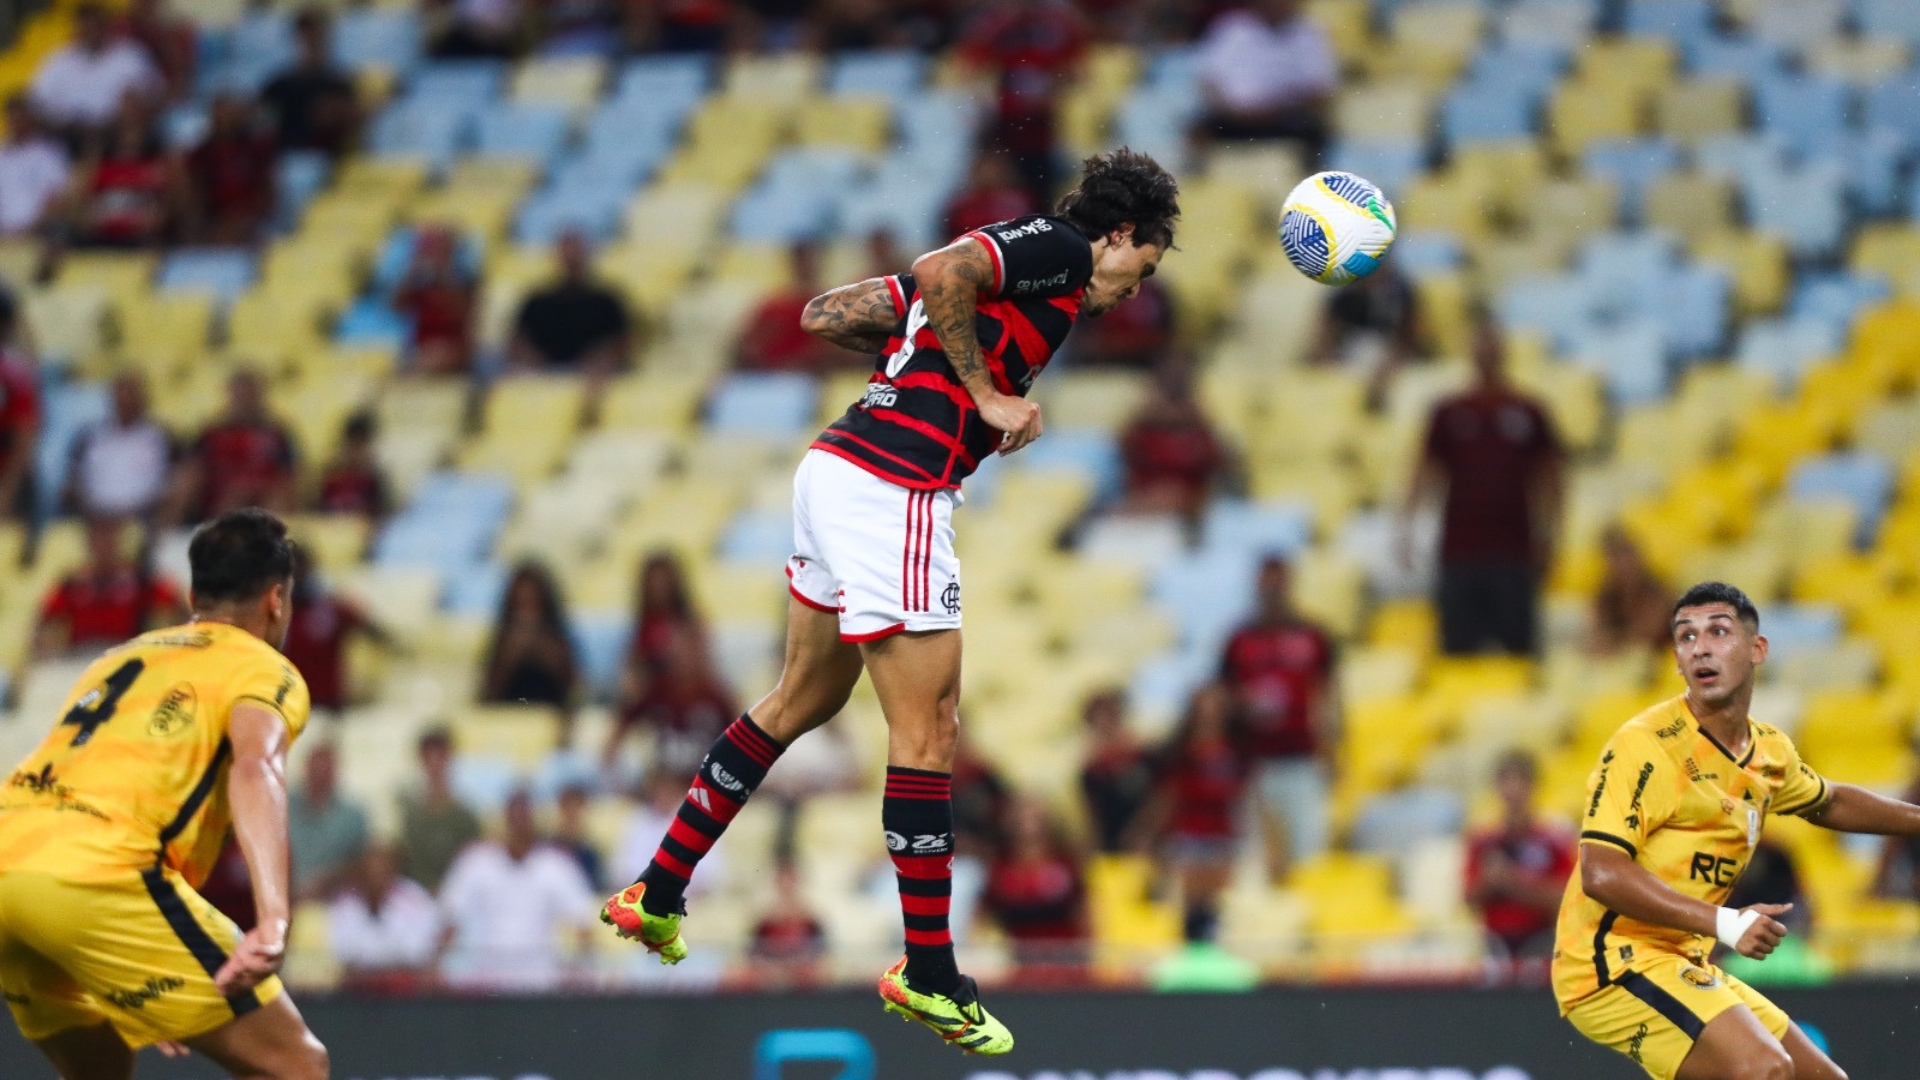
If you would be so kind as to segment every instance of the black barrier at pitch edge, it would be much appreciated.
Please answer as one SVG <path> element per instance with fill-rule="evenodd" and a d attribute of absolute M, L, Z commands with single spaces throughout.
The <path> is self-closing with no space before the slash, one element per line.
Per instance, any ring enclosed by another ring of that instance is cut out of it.
<path fill-rule="evenodd" d="M 848 992 L 694 997 L 403 999 L 309 998 L 300 1007 L 332 1053 L 334 1080 L 1231 1080 L 1629 1080 L 1643 1074 L 1623 1058 L 1586 1044 L 1560 1019 L 1545 992 L 1455 990 L 1276 989 L 1241 995 L 1153 995 L 1141 993 L 993 994 L 994 1005 L 1019 1038 L 1014 1054 L 998 1059 L 968 1058 L 938 1044 L 930 1033 L 883 1014 L 875 997 Z M 1914 1036 L 1920 1035 L 1920 986 L 1892 981 L 1775 995 L 1798 1020 L 1820 1028 L 1837 1058 L 1859 1080 L 1915 1076 Z M 45 1063 L 10 1030 L 0 1037 L 0 1078 L 51 1077 Z M 137 1075 L 144 1080 L 215 1080 L 220 1072 L 202 1059 L 174 1063 L 143 1052 Z"/>

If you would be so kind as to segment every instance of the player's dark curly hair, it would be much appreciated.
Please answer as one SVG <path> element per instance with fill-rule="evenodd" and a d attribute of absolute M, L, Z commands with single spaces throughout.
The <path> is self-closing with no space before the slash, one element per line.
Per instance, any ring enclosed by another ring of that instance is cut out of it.
<path fill-rule="evenodd" d="M 191 574 L 191 589 L 196 605 L 211 603 L 242 603 L 256 599 L 276 584 L 286 584 L 293 575 L 295 552 L 284 522 L 265 510 L 250 507 L 229 512 L 201 526 L 192 536 L 188 552 Z"/>
<path fill-rule="evenodd" d="M 1175 221 L 1180 215 L 1177 180 L 1149 156 L 1124 147 L 1089 157 L 1082 163 L 1083 177 L 1079 185 L 1060 199 L 1056 212 L 1094 240 L 1128 223 L 1134 224 L 1133 244 L 1151 244 L 1168 250 L 1173 247 Z"/>
<path fill-rule="evenodd" d="M 1753 600 L 1742 590 L 1734 585 L 1717 581 L 1710 581 L 1697 584 L 1687 590 L 1674 605 L 1670 617 L 1677 616 L 1682 609 L 1713 604 L 1725 604 L 1733 609 L 1739 621 L 1751 632 L 1757 632 L 1760 624 L 1759 612 Z"/>

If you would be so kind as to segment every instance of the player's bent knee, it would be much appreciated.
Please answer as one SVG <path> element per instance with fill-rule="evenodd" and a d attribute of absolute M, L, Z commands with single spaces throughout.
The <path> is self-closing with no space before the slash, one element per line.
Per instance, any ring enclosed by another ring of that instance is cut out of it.
<path fill-rule="evenodd" d="M 1792 1060 L 1782 1048 L 1775 1047 L 1768 1050 L 1755 1053 L 1749 1061 L 1744 1062 L 1731 1080 L 1795 1080 L 1795 1070 Z"/>
<path fill-rule="evenodd" d="M 324 1045 L 309 1032 L 299 1053 L 288 1080 L 329 1080 L 330 1068 L 330 1055 Z"/>

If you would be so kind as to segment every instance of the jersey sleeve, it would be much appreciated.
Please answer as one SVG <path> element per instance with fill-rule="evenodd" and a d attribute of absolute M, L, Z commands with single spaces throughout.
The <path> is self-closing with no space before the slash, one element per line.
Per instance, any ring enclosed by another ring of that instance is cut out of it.
<path fill-rule="evenodd" d="M 262 658 L 246 662 L 233 683 L 232 699 L 235 704 L 245 701 L 267 706 L 282 717 L 288 728 L 290 742 L 298 738 L 308 723 L 310 708 L 309 690 L 304 679 L 291 663 L 279 658 Z"/>
<path fill-rule="evenodd" d="M 1786 735 L 1780 734 L 1787 756 L 1784 778 L 1775 796 L 1772 812 L 1803 817 L 1824 809 L 1832 798 L 1831 785 L 1801 758 L 1797 749 Z"/>
<path fill-rule="evenodd" d="M 1086 285 L 1091 275 L 1091 250 L 1086 238 L 1060 220 L 1041 217 L 1027 217 L 984 227 L 965 234 L 985 246 L 995 271 L 990 293 L 994 297 L 1053 297 L 1070 295 Z"/>
<path fill-rule="evenodd" d="M 1582 843 L 1599 843 L 1614 847 L 1636 858 L 1647 837 L 1674 814 L 1676 800 L 1673 778 L 1662 774 L 1674 770 L 1674 765 L 1655 739 L 1640 731 L 1628 729 L 1617 733 L 1609 741 L 1589 784 L 1579 838 Z"/>

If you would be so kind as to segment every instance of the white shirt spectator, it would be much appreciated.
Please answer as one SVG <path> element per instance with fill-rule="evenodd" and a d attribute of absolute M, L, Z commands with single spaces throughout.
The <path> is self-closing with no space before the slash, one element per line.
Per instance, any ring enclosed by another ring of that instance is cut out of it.
<path fill-rule="evenodd" d="M 1299 15 L 1277 27 L 1250 11 L 1234 11 L 1216 18 L 1200 44 L 1201 80 L 1226 107 L 1237 112 L 1261 112 L 1332 93 L 1338 82 L 1338 63 L 1329 36 L 1317 22 Z"/>
<path fill-rule="evenodd" d="M 47 207 L 67 185 L 70 173 L 67 156 L 59 146 L 47 140 L 35 139 L 25 142 L 0 144 L 0 236 L 18 235 L 33 229 L 41 222 Z"/>
<path fill-rule="evenodd" d="M 88 429 L 74 442 L 70 481 L 78 510 L 90 516 L 141 517 L 156 506 L 166 490 L 173 447 L 168 433 L 150 419 L 142 418 L 125 427 L 109 421 Z"/>
<path fill-rule="evenodd" d="M 555 988 L 565 970 L 558 943 L 560 930 L 595 926 L 600 903 L 576 860 L 564 851 L 546 844 L 537 845 L 517 862 L 497 841 L 472 844 L 454 861 L 442 886 L 441 904 L 446 920 L 457 932 L 446 973 L 451 983 L 478 989 L 542 990 Z"/>
<path fill-rule="evenodd" d="M 373 911 L 365 898 L 357 892 L 343 892 L 329 906 L 328 934 L 334 959 L 345 967 L 372 970 L 424 969 L 433 961 L 442 924 L 440 910 L 431 894 L 421 885 L 407 878 L 396 879 L 378 912 Z"/>
<path fill-rule="evenodd" d="M 56 51 L 42 65 L 31 83 L 31 97 L 47 118 L 55 124 L 103 125 L 113 118 L 127 93 L 158 94 L 165 88 L 164 78 L 143 48 L 132 41 L 116 40 L 94 53 L 75 43 Z"/>

